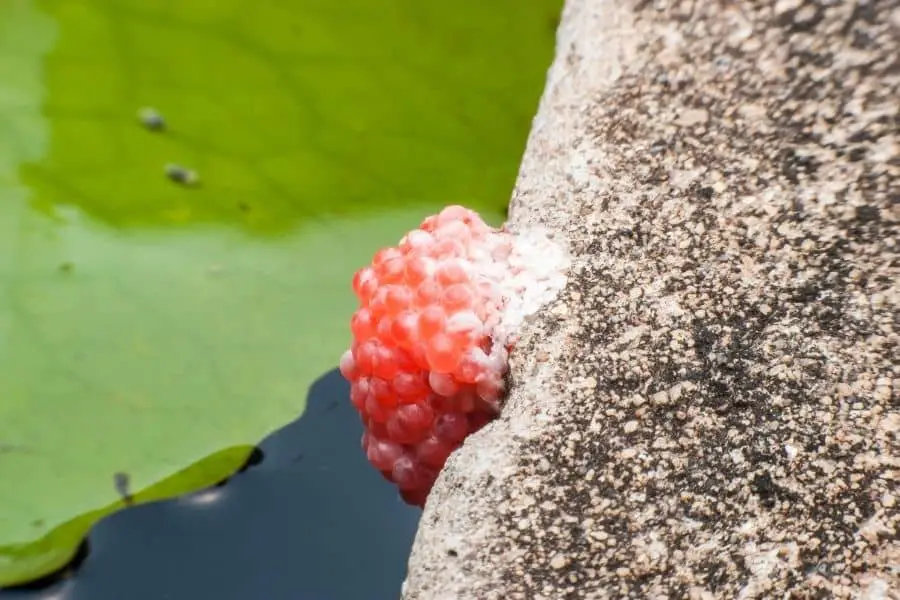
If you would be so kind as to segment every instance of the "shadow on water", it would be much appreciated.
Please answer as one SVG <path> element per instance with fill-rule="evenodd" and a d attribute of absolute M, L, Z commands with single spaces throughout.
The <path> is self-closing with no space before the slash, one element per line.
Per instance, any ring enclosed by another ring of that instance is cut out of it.
<path fill-rule="evenodd" d="M 105 518 L 92 529 L 88 541 L 89 551 L 74 575 L 32 588 L 0 591 L 0 600 L 257 600 L 392 600 L 398 597 L 420 512 L 403 504 L 394 490 L 366 461 L 358 443 L 363 430 L 355 411 L 346 398 L 350 390 L 336 369 L 319 378 L 311 388 L 304 416 L 264 439 L 248 468 L 221 485 L 189 496 L 130 508 Z"/>

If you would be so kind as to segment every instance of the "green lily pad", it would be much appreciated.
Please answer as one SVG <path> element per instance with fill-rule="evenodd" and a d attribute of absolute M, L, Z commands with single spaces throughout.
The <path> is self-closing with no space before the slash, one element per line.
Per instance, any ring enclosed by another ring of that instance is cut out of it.
<path fill-rule="evenodd" d="M 464 203 L 494 216 L 506 203 L 552 50 L 553 24 L 560 0 L 431 3 L 408 0 L 264 0 L 258 3 L 144 0 L 18 0 L 0 4 L 0 491 L 0 587 L 32 580 L 65 565 L 94 522 L 124 505 L 192 492 L 226 478 L 242 465 L 257 440 L 300 415 L 309 384 L 331 367 L 349 342 L 347 320 L 356 304 L 347 286 L 353 270 L 443 204 Z"/>

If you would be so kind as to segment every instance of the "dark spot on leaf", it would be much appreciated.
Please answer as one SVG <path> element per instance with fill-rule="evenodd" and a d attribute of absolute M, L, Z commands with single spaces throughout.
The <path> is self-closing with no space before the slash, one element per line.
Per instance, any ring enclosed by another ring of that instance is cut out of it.
<path fill-rule="evenodd" d="M 139 119 L 145 128 L 151 131 L 161 131 L 165 129 L 165 121 L 163 118 L 155 109 L 147 107 L 143 109 L 139 112 Z"/>
<path fill-rule="evenodd" d="M 177 164 L 171 163 L 165 166 L 165 174 L 170 180 L 181 185 L 188 186 L 195 186 L 198 182 L 198 177 L 195 171 L 192 170 Z"/>
<path fill-rule="evenodd" d="M 130 478 L 128 474 L 124 472 L 117 472 L 113 474 L 113 482 L 116 490 L 126 504 L 131 504 L 133 501 L 130 491 Z"/>

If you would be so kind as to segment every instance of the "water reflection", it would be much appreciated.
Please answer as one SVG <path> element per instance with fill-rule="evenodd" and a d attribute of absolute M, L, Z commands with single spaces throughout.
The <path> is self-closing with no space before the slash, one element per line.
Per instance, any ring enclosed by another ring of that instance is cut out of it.
<path fill-rule="evenodd" d="M 0 592 L 0 600 L 194 600 L 198 599 L 239 600 L 262 598 L 269 600 L 389 600 L 397 598 L 420 511 L 403 505 L 393 488 L 367 464 L 358 444 L 362 429 L 353 407 L 346 401 L 348 386 L 335 370 L 313 384 L 304 416 L 265 439 L 260 445 L 264 459 L 222 486 L 177 499 L 135 507 L 110 516 L 95 526 L 89 538 L 91 553 L 73 577 L 45 589 Z"/>

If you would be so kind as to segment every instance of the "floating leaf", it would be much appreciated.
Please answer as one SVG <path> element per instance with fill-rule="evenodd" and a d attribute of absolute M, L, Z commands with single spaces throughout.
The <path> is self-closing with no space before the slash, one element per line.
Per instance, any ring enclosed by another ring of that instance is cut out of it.
<path fill-rule="evenodd" d="M 300 414 L 309 384 L 332 366 L 348 341 L 346 321 L 355 306 L 347 285 L 353 269 L 367 262 L 376 247 L 396 240 L 430 211 L 457 201 L 496 214 L 506 203 L 549 59 L 558 0 L 434 3 L 407 1 L 264 0 L 258 3 L 143 0 L 17 0 L 0 4 L 0 484 L 0 586 L 30 580 L 65 565 L 94 521 L 123 505 L 123 494 L 139 502 L 196 490 L 225 478 L 244 462 L 254 442 Z"/>

